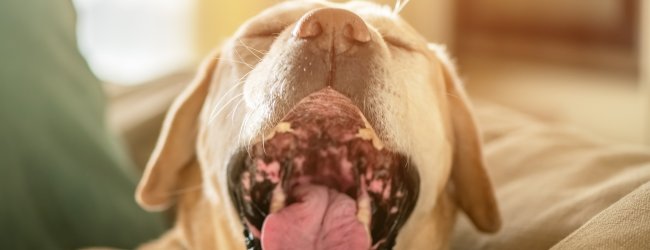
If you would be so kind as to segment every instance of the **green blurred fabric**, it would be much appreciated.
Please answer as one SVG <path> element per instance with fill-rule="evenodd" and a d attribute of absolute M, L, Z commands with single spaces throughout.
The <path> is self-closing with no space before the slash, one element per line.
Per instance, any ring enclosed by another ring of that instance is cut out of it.
<path fill-rule="evenodd" d="M 75 38 L 75 15 L 73 5 L 67 0 L 1 0 L 0 5 L 0 249 L 71 249 L 90 246 L 107 246 L 131 248 L 161 234 L 164 224 L 161 216 L 147 213 L 137 206 L 133 198 L 136 179 L 132 172 L 132 164 L 108 131 L 105 120 L 105 98 L 98 79 L 93 75 L 78 51 Z"/>

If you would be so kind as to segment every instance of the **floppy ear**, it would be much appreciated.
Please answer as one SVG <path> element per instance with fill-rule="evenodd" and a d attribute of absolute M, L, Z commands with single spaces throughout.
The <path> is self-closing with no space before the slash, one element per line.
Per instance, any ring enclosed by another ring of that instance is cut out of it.
<path fill-rule="evenodd" d="M 462 84 L 450 60 L 442 48 L 432 45 L 428 47 L 436 54 L 439 70 L 442 76 L 447 94 L 450 122 L 453 133 L 453 162 L 451 172 L 451 188 L 459 207 L 464 211 L 479 230 L 486 232 L 497 232 L 501 225 L 501 220 L 490 179 L 487 174 L 482 153 L 481 139 L 471 111 L 468 99 L 463 89 Z"/>
<path fill-rule="evenodd" d="M 184 168 L 192 164 L 195 159 L 196 140 L 198 129 L 198 117 L 206 97 L 212 77 L 218 63 L 218 52 L 213 52 L 202 64 L 195 78 L 175 100 L 171 106 L 166 116 L 155 148 L 150 158 L 136 192 L 136 200 L 143 208 L 153 211 L 166 209 L 171 203 L 172 193 L 180 188 L 178 178 Z"/>

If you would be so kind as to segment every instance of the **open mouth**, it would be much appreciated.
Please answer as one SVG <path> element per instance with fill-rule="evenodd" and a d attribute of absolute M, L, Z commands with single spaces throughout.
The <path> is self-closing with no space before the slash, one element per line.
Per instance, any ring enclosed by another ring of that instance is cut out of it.
<path fill-rule="evenodd" d="M 229 167 L 229 191 L 243 222 L 248 249 L 282 250 L 305 249 L 390 249 L 394 246 L 397 233 L 412 211 L 419 192 L 419 176 L 416 169 L 404 155 L 388 150 L 360 111 L 349 98 L 328 87 L 304 98 L 276 125 L 271 134 L 235 155 Z"/>

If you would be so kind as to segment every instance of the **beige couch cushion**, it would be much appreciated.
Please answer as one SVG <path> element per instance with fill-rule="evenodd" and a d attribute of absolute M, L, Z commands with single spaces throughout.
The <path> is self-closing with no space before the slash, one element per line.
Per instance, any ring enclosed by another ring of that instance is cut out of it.
<path fill-rule="evenodd" d="M 501 231 L 493 235 L 486 235 L 477 232 L 463 215 L 458 221 L 452 245 L 453 249 L 548 249 L 560 242 L 556 247 L 564 249 L 575 249 L 610 246 L 623 246 L 621 241 L 633 241 L 629 246 L 650 246 L 649 236 L 634 238 L 624 237 L 621 230 L 607 231 L 608 227 L 620 226 L 627 231 L 648 231 L 650 224 L 625 227 L 626 223 L 618 222 L 633 218 L 644 218 L 647 222 L 650 212 L 647 204 L 638 203 L 650 196 L 650 190 L 646 188 L 631 192 L 650 181 L 650 150 L 644 147 L 616 145 L 598 140 L 576 128 L 545 124 L 525 116 L 498 107 L 480 103 L 477 107 L 477 115 L 484 134 L 486 158 L 495 187 L 504 223 Z M 596 245 L 585 243 L 585 239 L 598 240 Z"/>
<path fill-rule="evenodd" d="M 597 215 L 580 228 L 557 244 L 553 249 L 648 249 L 650 246 L 650 183 L 646 183 Z"/>

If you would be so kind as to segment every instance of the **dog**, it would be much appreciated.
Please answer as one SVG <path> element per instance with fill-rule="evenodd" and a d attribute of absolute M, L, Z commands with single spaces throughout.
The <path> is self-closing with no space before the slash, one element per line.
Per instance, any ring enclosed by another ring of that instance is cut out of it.
<path fill-rule="evenodd" d="M 192 83 L 177 97 L 166 116 L 159 139 L 136 192 L 136 200 L 145 209 L 155 211 L 167 209 L 175 203 L 175 226 L 159 239 L 142 245 L 140 249 L 446 249 L 458 207 L 481 232 L 497 232 L 501 222 L 491 184 L 484 165 L 479 134 L 469 103 L 453 64 L 441 46 L 430 44 L 388 7 L 366 2 L 333 3 L 322 1 L 287 1 L 270 8 L 245 23 L 222 47 L 208 56 Z"/>

